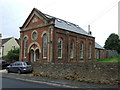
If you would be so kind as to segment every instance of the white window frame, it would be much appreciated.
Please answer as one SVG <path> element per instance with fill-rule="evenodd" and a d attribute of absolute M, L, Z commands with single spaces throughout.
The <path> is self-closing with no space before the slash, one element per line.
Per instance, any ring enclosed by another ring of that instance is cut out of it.
<path fill-rule="evenodd" d="M 74 40 L 71 40 L 70 43 L 70 59 L 73 59 L 74 57 Z"/>
<path fill-rule="evenodd" d="M 62 59 L 62 53 L 63 53 L 63 41 L 62 38 L 60 38 L 58 39 L 58 59 Z M 60 55 L 59 55 L 59 50 L 60 50 Z M 61 46 L 59 47 L 59 46 Z M 59 45 L 60 44 L 60 45 Z"/>
<path fill-rule="evenodd" d="M 81 40 L 80 42 L 79 47 L 80 52 L 79 50 L 80 55 L 80 59 L 83 59 L 84 57 L 84 44 Z"/>
<path fill-rule="evenodd" d="M 23 40 L 24 48 L 24 58 L 26 58 L 27 54 L 27 44 L 28 38 L 26 37 L 25 36 Z"/>
<path fill-rule="evenodd" d="M 96 59 L 100 59 L 100 50 L 97 50 L 96 55 Z"/>
<path fill-rule="evenodd" d="M 48 58 L 47 57 L 47 42 L 48 40 L 46 32 L 43 36 L 43 60 L 44 59 Z M 45 52 L 45 47 L 46 48 L 46 52 Z M 46 47 L 44 45 L 45 43 L 46 45 Z M 44 54 L 46 53 L 46 55 Z M 46 37 L 45 38 L 45 36 L 46 36 Z"/>
<path fill-rule="evenodd" d="M 91 59 L 92 57 L 92 45 L 90 43 L 88 46 L 88 59 Z"/>

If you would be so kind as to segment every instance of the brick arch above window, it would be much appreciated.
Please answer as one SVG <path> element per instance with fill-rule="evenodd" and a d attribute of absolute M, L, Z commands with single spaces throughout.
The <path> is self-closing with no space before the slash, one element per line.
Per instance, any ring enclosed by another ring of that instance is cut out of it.
<path fill-rule="evenodd" d="M 31 46 L 35 44 L 36 46 L 37 44 L 37 50 L 38 48 L 40 53 L 41 53 L 41 49 L 39 44 L 36 42 L 34 42 L 30 44 L 28 48 L 28 51 L 27 52 L 29 53 Z"/>
<path fill-rule="evenodd" d="M 48 34 L 49 36 L 48 31 L 43 31 L 41 35 L 42 38 L 44 35 L 45 34 L 47 34 L 48 37 Z"/>
<path fill-rule="evenodd" d="M 29 39 L 28 35 L 24 35 L 23 39 L 24 41 L 24 38 L 27 38 L 27 41 Z"/>

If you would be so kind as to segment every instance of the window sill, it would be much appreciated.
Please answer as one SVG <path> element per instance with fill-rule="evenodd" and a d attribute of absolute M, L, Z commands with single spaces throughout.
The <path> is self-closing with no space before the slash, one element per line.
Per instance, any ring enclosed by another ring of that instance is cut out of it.
<path fill-rule="evenodd" d="M 63 57 L 58 57 L 59 60 L 63 59 L 61 58 Z"/>
<path fill-rule="evenodd" d="M 43 57 L 43 59 L 47 59 L 47 57 Z"/>
<path fill-rule="evenodd" d="M 25 59 L 28 57 L 23 57 Z"/>

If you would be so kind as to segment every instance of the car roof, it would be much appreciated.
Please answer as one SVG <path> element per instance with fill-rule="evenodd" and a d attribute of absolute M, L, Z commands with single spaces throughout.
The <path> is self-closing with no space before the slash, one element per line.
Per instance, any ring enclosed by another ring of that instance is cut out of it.
<path fill-rule="evenodd" d="M 0 60 L 0 62 L 4 61 L 7 62 L 5 60 Z"/>
<path fill-rule="evenodd" d="M 17 62 L 13 62 L 16 63 L 24 63 L 29 61 L 15 61 Z"/>

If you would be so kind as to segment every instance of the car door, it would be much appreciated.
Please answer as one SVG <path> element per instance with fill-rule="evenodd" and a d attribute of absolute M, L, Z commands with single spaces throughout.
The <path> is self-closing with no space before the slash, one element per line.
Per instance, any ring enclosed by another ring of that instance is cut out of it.
<path fill-rule="evenodd" d="M 15 63 L 14 71 L 17 72 L 19 68 L 19 63 L 17 63 L 19 62 Z"/>
<path fill-rule="evenodd" d="M 9 65 L 9 71 L 14 72 L 14 65 L 15 67 L 14 63 L 13 63 Z"/>

